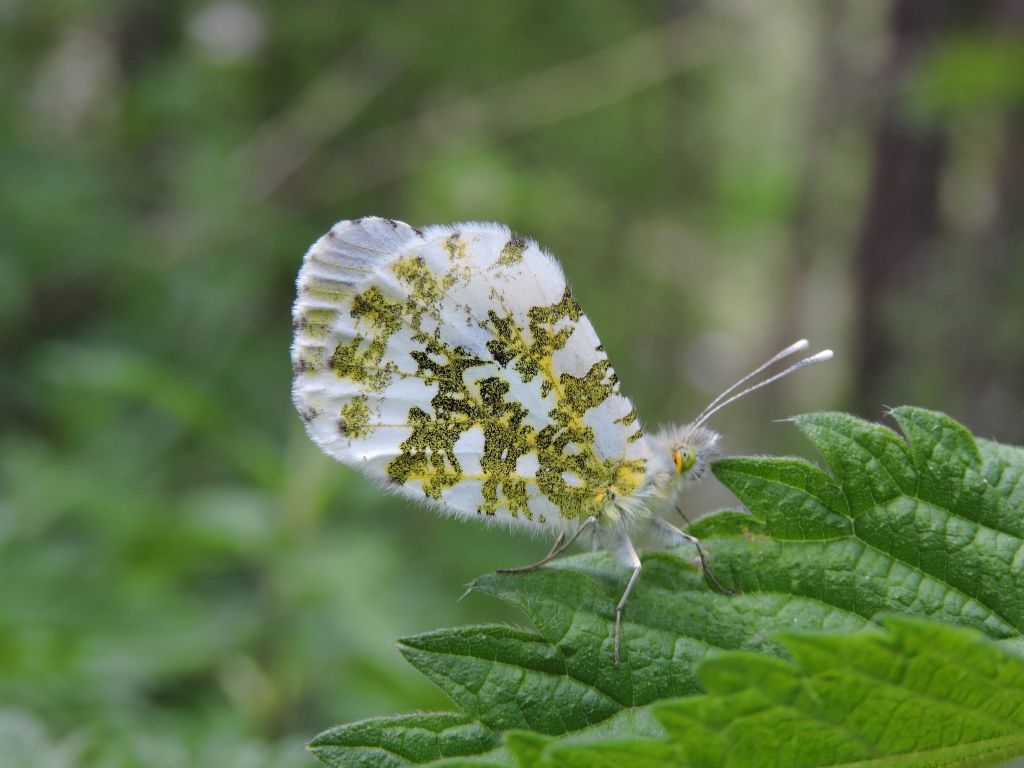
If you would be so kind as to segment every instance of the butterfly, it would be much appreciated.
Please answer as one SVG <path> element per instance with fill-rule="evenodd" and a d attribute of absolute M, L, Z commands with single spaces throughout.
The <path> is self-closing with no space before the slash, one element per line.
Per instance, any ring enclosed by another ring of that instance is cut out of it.
<path fill-rule="evenodd" d="M 717 453 L 721 436 L 704 425 L 710 416 L 729 403 L 796 370 L 831 357 L 829 349 L 806 358 L 754 385 L 735 391 L 767 368 L 809 346 L 804 339 L 788 347 L 719 395 L 691 422 L 649 433 L 643 429 L 595 331 L 573 295 L 558 262 L 535 243 L 496 223 L 469 223 L 418 228 L 390 219 L 370 217 L 341 221 L 309 248 L 299 273 L 293 315 L 293 399 L 311 438 L 325 453 L 375 479 L 385 488 L 419 500 L 444 514 L 553 536 L 554 544 L 546 557 L 513 573 L 543 566 L 587 533 L 613 552 L 632 573 L 616 609 L 612 659 L 619 665 L 622 614 L 642 567 L 631 537 L 648 526 L 669 542 L 696 544 L 706 575 L 711 575 L 698 541 L 661 517 L 675 505 L 681 492 L 702 476 Z"/>

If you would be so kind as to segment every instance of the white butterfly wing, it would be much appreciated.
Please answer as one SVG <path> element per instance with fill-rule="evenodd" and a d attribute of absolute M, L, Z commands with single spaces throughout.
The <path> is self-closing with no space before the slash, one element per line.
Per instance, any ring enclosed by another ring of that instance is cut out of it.
<path fill-rule="evenodd" d="M 436 503 L 448 512 L 531 527 L 569 528 L 637 491 L 646 474 L 646 454 L 634 408 L 622 394 L 596 333 L 571 294 L 558 263 L 532 242 L 523 241 L 501 225 L 473 223 L 420 230 L 386 219 L 368 218 L 340 222 L 308 250 L 298 278 L 298 297 L 293 311 L 296 333 L 292 353 L 295 376 L 292 396 L 312 438 L 325 452 L 408 495 Z"/>

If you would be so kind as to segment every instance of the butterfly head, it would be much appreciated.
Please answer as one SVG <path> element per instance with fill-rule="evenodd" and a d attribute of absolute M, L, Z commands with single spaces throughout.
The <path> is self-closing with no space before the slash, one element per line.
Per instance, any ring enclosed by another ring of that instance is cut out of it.
<path fill-rule="evenodd" d="M 679 490 L 696 482 L 704 475 L 711 461 L 717 457 L 720 435 L 716 432 L 703 426 L 689 424 L 663 428 L 651 438 L 654 449 L 669 478 L 669 484 Z"/>

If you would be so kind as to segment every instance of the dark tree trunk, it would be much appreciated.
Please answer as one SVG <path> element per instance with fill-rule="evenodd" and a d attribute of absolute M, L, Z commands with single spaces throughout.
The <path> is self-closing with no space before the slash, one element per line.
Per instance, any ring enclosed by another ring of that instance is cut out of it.
<path fill-rule="evenodd" d="M 856 328 L 853 402 L 860 414 L 876 418 L 884 405 L 910 400 L 952 411 L 980 433 L 1017 441 L 1024 426 L 1018 391 L 1024 370 L 1024 347 L 1002 330 L 1024 323 L 1024 302 L 1020 298 L 1019 229 L 1024 141 L 1020 111 L 1006 110 L 1002 161 L 991 178 L 995 211 L 987 230 L 957 238 L 944 229 L 939 205 L 949 137 L 941 118 L 907 120 L 906 103 L 901 101 L 908 75 L 938 41 L 970 30 L 991 39 L 1019 34 L 1024 20 L 1024 4 L 1018 0 L 895 0 L 890 19 L 891 42 L 883 80 L 879 118 L 875 133 L 869 196 L 854 261 Z M 923 378 L 908 376 L 914 366 L 926 366 L 926 374 Z M 918 384 L 912 392 L 900 388 L 914 378 Z M 940 242 L 944 258 L 941 272 L 937 259 Z"/>
<path fill-rule="evenodd" d="M 899 364 L 903 351 L 893 343 L 886 315 L 889 298 L 924 280 L 931 267 L 933 245 L 940 226 L 939 195 L 947 142 L 943 128 L 937 125 L 910 125 L 902 116 L 897 95 L 907 72 L 936 39 L 958 3 L 947 0 L 896 0 L 890 19 L 891 44 L 883 80 L 882 107 L 874 141 L 871 182 L 866 211 L 855 256 L 855 320 L 854 404 L 859 413 L 871 417 L 879 415 L 893 369 Z"/>

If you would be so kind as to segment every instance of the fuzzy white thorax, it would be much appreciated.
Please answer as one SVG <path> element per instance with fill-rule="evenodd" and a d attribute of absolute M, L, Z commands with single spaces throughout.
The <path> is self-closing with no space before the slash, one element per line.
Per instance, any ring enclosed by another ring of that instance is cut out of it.
<path fill-rule="evenodd" d="M 719 456 L 720 434 L 703 426 L 696 426 L 692 423 L 662 426 L 656 433 L 644 436 L 646 452 L 647 468 L 643 484 L 630 496 L 609 497 L 603 505 L 594 511 L 598 524 L 591 533 L 603 547 L 613 548 L 619 539 L 647 526 L 652 518 L 668 513 L 684 490 L 701 479 L 714 459 Z M 680 468 L 677 464 L 676 455 L 684 456 L 688 454 L 693 457 L 692 466 Z M 566 527 L 567 534 L 574 530 Z"/>

